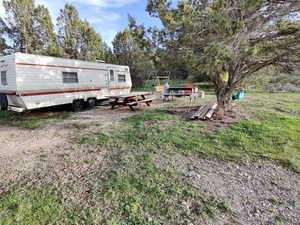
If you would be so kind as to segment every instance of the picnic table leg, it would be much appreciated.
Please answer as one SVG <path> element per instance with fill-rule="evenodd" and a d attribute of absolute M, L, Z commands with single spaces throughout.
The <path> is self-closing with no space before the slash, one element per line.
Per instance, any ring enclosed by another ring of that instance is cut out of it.
<path fill-rule="evenodd" d="M 130 99 L 132 98 L 125 98 L 123 104 L 125 107 L 127 105 L 130 109 L 131 111 L 135 111 L 133 106 L 132 105 L 128 105 L 126 104 L 131 102 Z"/>
<path fill-rule="evenodd" d="M 143 95 L 141 95 L 142 99 L 145 100 L 146 100 L 145 96 Z M 150 107 L 150 102 L 146 102 L 146 105 Z"/>
<path fill-rule="evenodd" d="M 116 98 L 115 101 L 112 102 L 111 105 L 112 103 L 111 109 L 112 109 L 116 108 L 114 107 L 118 105 L 118 98 Z"/>
<path fill-rule="evenodd" d="M 135 111 L 134 107 L 131 105 L 129 105 L 129 107 L 131 111 Z"/>

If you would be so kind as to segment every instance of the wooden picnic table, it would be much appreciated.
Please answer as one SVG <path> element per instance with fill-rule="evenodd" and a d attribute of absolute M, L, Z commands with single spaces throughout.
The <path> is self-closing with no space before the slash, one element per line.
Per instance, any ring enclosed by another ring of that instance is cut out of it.
<path fill-rule="evenodd" d="M 149 106 L 153 99 L 146 99 L 146 97 L 144 96 L 151 95 L 151 93 L 149 92 L 133 92 L 127 94 L 117 95 L 105 96 L 110 99 L 111 99 L 110 104 L 111 104 L 111 108 L 113 109 L 118 106 L 120 107 L 123 106 L 128 106 L 133 112 L 134 110 L 134 108 L 133 107 L 143 103 Z"/>
<path fill-rule="evenodd" d="M 172 97 L 172 101 L 174 98 L 174 96 L 177 97 L 187 96 L 191 98 L 190 99 L 191 102 L 193 98 L 195 100 L 197 96 L 198 98 L 199 92 L 198 87 L 172 87 L 168 88 L 168 93 L 164 93 L 164 99 L 169 98 L 167 97 Z"/>

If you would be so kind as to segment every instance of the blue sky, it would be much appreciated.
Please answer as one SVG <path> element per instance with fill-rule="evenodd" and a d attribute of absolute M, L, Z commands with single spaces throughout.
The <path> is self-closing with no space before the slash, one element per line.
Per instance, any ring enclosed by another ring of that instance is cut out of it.
<path fill-rule="evenodd" d="M 147 0 L 35 0 L 36 4 L 42 4 L 46 6 L 50 11 L 54 25 L 56 22 L 56 18 L 59 13 L 59 9 L 63 8 L 64 4 L 69 3 L 74 4 L 79 11 L 81 19 L 87 19 L 90 23 L 101 35 L 104 41 L 105 41 L 110 45 L 114 37 L 117 32 L 123 30 L 128 24 L 128 14 L 134 16 L 139 24 L 143 23 L 148 26 L 151 25 L 159 25 L 159 21 L 156 19 L 149 16 L 145 11 Z M 4 9 L 1 3 L 0 10 L 0 15 L 3 16 L 4 14 Z"/>

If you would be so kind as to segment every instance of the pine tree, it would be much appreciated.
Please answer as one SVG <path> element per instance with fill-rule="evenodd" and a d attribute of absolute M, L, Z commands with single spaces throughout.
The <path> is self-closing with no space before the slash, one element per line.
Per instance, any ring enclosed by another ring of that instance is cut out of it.
<path fill-rule="evenodd" d="M 60 10 L 60 15 L 57 19 L 58 35 L 58 43 L 59 45 L 63 50 L 67 56 L 67 57 L 77 59 L 79 56 L 79 47 L 81 39 L 80 25 L 82 21 L 80 19 L 79 14 L 76 8 L 72 5 L 66 4 L 63 9 Z"/>
<path fill-rule="evenodd" d="M 96 32 L 94 28 L 91 27 L 87 21 L 83 21 L 80 26 L 81 31 L 80 32 L 82 35 L 80 39 L 81 43 L 79 47 L 80 49 L 80 54 L 79 58 L 85 60 L 94 61 L 98 59 L 103 59 L 104 57 L 104 49 L 102 39 L 100 35 Z"/>
<path fill-rule="evenodd" d="M 117 63 L 116 56 L 113 51 L 111 47 L 106 44 L 108 43 L 103 42 L 103 51 L 104 55 L 103 56 L 103 60 L 108 63 L 113 63 L 111 64 Z"/>
<path fill-rule="evenodd" d="M 60 15 L 57 19 L 58 33 L 58 42 L 60 47 L 64 52 L 67 57 L 77 59 L 81 59 L 85 60 L 94 61 L 97 59 L 102 59 L 104 56 L 104 49 L 102 39 L 100 35 L 90 25 L 87 21 L 81 20 L 78 11 L 75 6 L 66 4 L 64 8 L 60 11 Z"/>
<path fill-rule="evenodd" d="M 147 46 L 146 41 L 143 35 L 137 35 L 141 33 L 136 30 L 127 28 L 122 31 L 117 33 L 113 41 L 113 49 L 116 59 L 116 63 L 124 65 L 128 65 L 130 68 L 134 86 L 142 86 L 147 76 L 148 78 L 149 73 L 153 71 L 154 67 L 153 61 L 152 61 L 150 53 L 145 46 Z"/>
<path fill-rule="evenodd" d="M 33 37 L 32 48 L 33 48 L 35 53 L 37 53 L 49 55 L 49 49 L 54 47 L 55 45 L 56 47 L 56 35 L 54 32 L 53 24 L 48 10 L 45 6 L 41 5 L 34 9 L 34 22 L 33 27 L 34 33 Z"/>
<path fill-rule="evenodd" d="M 34 51 L 32 47 L 33 38 L 34 30 L 33 26 L 34 22 L 34 0 L 13 0 L 9 1 L 3 0 L 3 4 L 7 16 L 4 21 L 2 18 L 2 24 L 3 28 L 8 36 L 12 41 L 16 51 L 32 53 Z"/>
<path fill-rule="evenodd" d="M 39 6 L 35 7 L 34 0 L 12 0 L 10 1 L 3 1 L 3 5 L 5 9 L 6 14 L 6 18 L 1 18 L 1 28 L 2 32 L 6 34 L 13 44 L 15 51 L 30 53 L 47 54 L 47 50 L 50 46 L 55 47 L 55 42 L 56 36 L 54 32 L 53 26 L 49 12 L 47 8 L 43 6 Z"/>

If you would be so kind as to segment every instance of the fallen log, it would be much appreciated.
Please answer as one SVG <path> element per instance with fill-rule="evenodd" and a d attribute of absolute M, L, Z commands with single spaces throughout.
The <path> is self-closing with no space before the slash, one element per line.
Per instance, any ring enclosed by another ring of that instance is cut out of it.
<path fill-rule="evenodd" d="M 211 104 L 207 104 L 200 107 L 190 118 L 191 119 L 203 119 L 203 120 L 207 119 L 211 119 L 217 107 L 217 104 L 215 103 L 209 103 Z"/>
<path fill-rule="evenodd" d="M 217 108 L 217 105 L 216 102 L 206 114 L 204 117 L 204 119 L 211 119 L 214 113 Z"/>
<path fill-rule="evenodd" d="M 191 119 L 195 119 L 199 118 L 199 117 L 203 112 L 203 110 L 208 106 L 206 105 L 202 105 L 191 117 Z"/>

